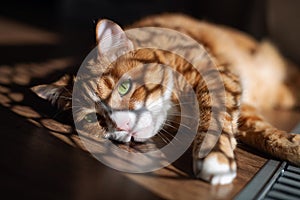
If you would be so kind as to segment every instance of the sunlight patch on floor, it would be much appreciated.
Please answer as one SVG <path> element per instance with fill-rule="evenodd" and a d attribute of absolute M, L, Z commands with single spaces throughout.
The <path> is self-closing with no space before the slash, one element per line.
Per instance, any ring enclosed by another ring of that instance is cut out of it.
<path fill-rule="evenodd" d="M 61 39 L 58 34 L 53 33 L 33 27 L 29 25 L 1 17 L 0 18 L 0 23 L 1 27 L 0 32 L 0 45 L 24 45 L 45 44 L 55 44 L 60 43 Z"/>

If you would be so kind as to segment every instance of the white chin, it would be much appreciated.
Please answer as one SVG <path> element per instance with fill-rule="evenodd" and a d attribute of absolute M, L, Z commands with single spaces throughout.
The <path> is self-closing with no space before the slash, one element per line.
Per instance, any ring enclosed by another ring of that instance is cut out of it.
<path fill-rule="evenodd" d="M 146 138 L 139 138 L 133 137 L 134 141 L 137 142 L 144 142 L 148 139 Z"/>
<path fill-rule="evenodd" d="M 132 134 L 132 136 L 134 140 L 134 141 L 139 142 L 144 142 L 150 138 L 152 138 L 156 133 L 153 128 L 153 126 L 146 126 L 148 127 L 140 128 L 139 129 L 139 130 Z"/>

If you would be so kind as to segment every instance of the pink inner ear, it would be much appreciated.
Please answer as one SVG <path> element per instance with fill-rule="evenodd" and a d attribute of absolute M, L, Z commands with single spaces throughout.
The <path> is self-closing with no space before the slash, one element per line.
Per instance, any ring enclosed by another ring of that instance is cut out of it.
<path fill-rule="evenodd" d="M 96 38 L 98 46 L 98 51 L 99 55 L 113 54 L 111 58 L 111 59 L 115 59 L 116 57 L 120 55 L 120 50 L 124 51 L 125 50 L 133 50 L 133 45 L 131 41 L 127 38 L 126 34 L 119 25 L 109 20 L 104 19 L 104 20 L 99 21 L 96 27 Z"/>
<path fill-rule="evenodd" d="M 102 20 L 98 22 L 96 29 L 96 39 L 98 44 L 103 40 L 108 37 L 112 37 L 110 36 L 115 35 L 122 31 L 122 30 L 118 25 L 111 21 L 107 20 Z"/>

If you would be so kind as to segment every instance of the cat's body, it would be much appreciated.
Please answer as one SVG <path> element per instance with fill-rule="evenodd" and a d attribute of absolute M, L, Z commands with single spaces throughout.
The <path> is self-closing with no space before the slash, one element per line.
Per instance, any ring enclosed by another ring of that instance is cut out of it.
<path fill-rule="evenodd" d="M 105 137 L 123 142 L 128 142 L 132 139 L 141 142 L 155 135 L 163 126 L 167 120 L 179 120 L 171 116 L 174 111 L 178 112 L 178 100 L 174 94 L 178 94 L 179 88 L 184 88 L 184 83 L 168 69 L 160 67 L 152 63 L 168 65 L 175 71 L 183 75 L 195 92 L 199 105 L 199 124 L 198 131 L 193 144 L 193 152 L 194 172 L 197 177 L 215 184 L 223 184 L 230 183 L 236 175 L 236 165 L 234 155 L 234 151 L 236 144 L 235 138 L 239 138 L 242 142 L 278 158 L 287 160 L 300 166 L 300 136 L 279 131 L 268 123 L 258 114 L 259 110 L 276 107 L 291 108 L 296 105 L 297 101 L 291 91 L 284 83 L 286 76 L 286 63 L 273 46 L 266 42 L 260 43 L 240 32 L 224 27 L 198 21 L 183 15 L 171 15 L 167 14 L 148 17 L 137 22 L 128 28 L 145 27 L 145 26 L 169 28 L 188 35 L 203 45 L 210 55 L 216 65 L 225 89 L 225 109 L 216 116 L 212 116 L 213 103 L 208 87 L 202 77 L 191 65 L 182 58 L 161 50 L 146 49 L 134 50 L 133 45 L 119 26 L 110 21 L 103 20 L 98 23 L 96 33 L 99 55 L 107 53 L 107 45 L 113 45 L 113 41 L 108 44 L 104 41 L 108 36 L 119 35 L 120 40 L 126 40 L 127 47 L 131 52 L 121 57 L 109 67 L 101 69 L 102 76 L 97 83 L 91 98 L 103 108 L 99 111 L 106 119 Z M 215 137 L 216 130 L 209 124 L 218 124 L 218 120 L 222 122 L 221 134 L 212 150 L 204 158 L 200 151 L 200 146 L 203 145 L 204 137 L 208 135 Z M 38 86 L 33 89 L 44 98 L 54 98 L 49 94 L 58 93 L 65 96 L 61 85 L 55 86 Z M 55 98 L 60 106 L 65 104 L 65 99 Z M 95 60 L 89 64 L 97 68 L 101 67 Z M 144 64 L 149 64 L 145 69 Z"/>
<path fill-rule="evenodd" d="M 296 104 L 293 96 L 283 83 L 286 77 L 286 63 L 273 46 L 270 43 L 266 42 L 259 43 L 249 36 L 230 28 L 201 21 L 201 22 L 186 16 L 178 15 L 164 15 L 162 16 L 149 17 L 136 23 L 132 27 L 140 27 L 147 26 L 164 27 L 173 29 L 189 35 L 203 45 L 214 58 L 214 61 L 219 65 L 223 65 L 228 69 L 239 76 L 243 90 L 242 101 L 259 109 L 279 107 L 285 107 L 289 108 Z"/>

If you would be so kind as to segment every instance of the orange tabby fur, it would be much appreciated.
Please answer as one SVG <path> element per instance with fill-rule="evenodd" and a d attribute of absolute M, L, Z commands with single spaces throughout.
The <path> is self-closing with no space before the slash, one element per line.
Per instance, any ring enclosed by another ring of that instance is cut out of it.
<path fill-rule="evenodd" d="M 144 49 L 133 52 L 121 58 L 108 69 L 103 69 L 106 73 L 98 82 L 96 92 L 101 99 L 106 101 L 107 105 L 122 109 L 126 102 L 129 102 L 129 109 L 133 109 L 137 106 L 135 102 L 145 102 L 149 99 L 158 99 L 164 92 L 164 88 L 158 85 L 146 86 L 139 88 L 132 93 L 129 99 L 120 99 L 116 96 L 111 95 L 113 89 L 122 75 L 140 63 L 148 63 L 155 61 L 162 64 L 168 64 L 172 61 L 174 69 L 184 75 L 194 88 L 199 102 L 200 116 L 201 123 L 193 145 L 194 171 L 196 176 L 214 184 L 225 184 L 231 182 L 236 174 L 236 165 L 234 155 L 234 151 L 236 144 L 235 138 L 274 157 L 289 161 L 300 166 L 300 136 L 278 130 L 265 121 L 259 114 L 260 110 L 272 108 L 292 108 L 299 103 L 285 83 L 287 76 L 287 63 L 274 47 L 268 42 L 259 43 L 249 36 L 236 30 L 226 27 L 196 20 L 187 16 L 182 15 L 164 14 L 145 18 L 137 22 L 128 28 L 151 26 L 170 28 L 185 33 L 203 45 L 212 57 L 222 77 L 226 93 L 226 112 L 222 113 L 222 117 L 214 119 L 210 117 L 212 104 L 205 85 L 202 81 L 201 76 L 194 73 L 192 68 L 188 72 L 189 65 L 184 59 L 171 55 L 165 51 Z M 218 119 L 223 121 L 222 133 L 212 151 L 204 159 L 200 156 L 199 148 L 203 143 L 204 133 L 208 132 L 210 137 L 214 137 L 214 130 L 208 127 L 210 122 L 217 123 Z M 40 94 L 41 87 L 37 86 L 33 90 Z M 63 105 L 62 100 L 57 98 L 58 105 Z M 151 74 L 160 74 L 152 68 Z M 145 79 L 151 79 L 155 77 L 145 75 Z M 164 78 L 156 76 L 157 80 Z M 167 75 L 165 81 L 169 81 Z"/>
<path fill-rule="evenodd" d="M 260 109 L 277 107 L 290 108 L 296 105 L 296 101 L 294 96 L 283 82 L 287 79 L 286 63 L 284 59 L 272 45 L 268 42 L 259 43 L 248 35 L 228 27 L 212 24 L 207 22 L 199 21 L 187 16 L 183 15 L 164 14 L 164 15 L 151 16 L 147 18 L 137 22 L 128 28 L 151 26 L 171 28 L 177 30 L 190 36 L 201 43 L 214 56 L 216 64 L 223 65 L 227 65 L 232 71 L 238 75 L 243 83 L 243 87 L 244 93 L 243 102 L 250 104 Z"/>

